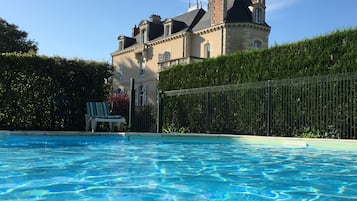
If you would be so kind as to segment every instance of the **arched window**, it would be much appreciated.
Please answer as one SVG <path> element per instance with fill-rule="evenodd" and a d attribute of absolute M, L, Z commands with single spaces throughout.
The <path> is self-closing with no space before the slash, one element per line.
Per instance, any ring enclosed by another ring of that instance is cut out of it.
<path fill-rule="evenodd" d="M 211 56 L 211 45 L 212 44 L 208 43 L 204 46 L 205 54 L 204 52 L 205 56 L 204 54 L 205 58 L 210 58 Z"/>
<path fill-rule="evenodd" d="M 169 51 L 165 51 L 164 54 L 164 61 L 170 61 L 171 57 L 171 53 Z"/>
<path fill-rule="evenodd" d="M 253 44 L 253 46 L 255 49 L 259 49 L 262 48 L 262 42 L 258 40 L 255 40 Z"/>

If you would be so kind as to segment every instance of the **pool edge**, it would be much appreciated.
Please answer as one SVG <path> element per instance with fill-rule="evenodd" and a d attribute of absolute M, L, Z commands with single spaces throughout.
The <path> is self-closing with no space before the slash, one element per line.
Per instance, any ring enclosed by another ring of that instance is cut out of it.
<path fill-rule="evenodd" d="M 149 140 L 172 141 L 178 140 L 179 141 L 200 141 L 204 140 L 210 142 L 239 142 L 247 144 L 274 145 L 290 148 L 302 148 L 307 147 L 323 149 L 342 150 L 350 150 L 357 151 L 357 140 L 339 139 L 327 139 L 305 138 L 280 137 L 264 136 L 237 135 L 223 134 L 199 134 L 195 133 L 187 134 L 172 133 L 174 134 L 154 133 L 145 133 L 111 132 L 94 132 L 96 133 L 81 131 L 24 131 L 18 130 L 14 131 L 0 130 L 0 134 L 21 135 L 40 135 L 51 136 L 60 135 L 69 136 L 73 135 L 82 136 L 119 136 L 124 137 L 128 140 Z"/>

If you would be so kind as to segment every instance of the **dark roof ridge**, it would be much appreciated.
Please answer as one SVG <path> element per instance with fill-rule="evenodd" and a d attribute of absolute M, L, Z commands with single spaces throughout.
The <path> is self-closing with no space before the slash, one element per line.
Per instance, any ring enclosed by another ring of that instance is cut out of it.
<path fill-rule="evenodd" d="M 179 15 L 172 18 L 171 18 L 172 20 L 184 22 L 189 30 L 196 25 L 205 13 L 206 12 L 205 10 L 201 8 L 196 8 L 198 9 L 191 10 L 182 14 Z"/>

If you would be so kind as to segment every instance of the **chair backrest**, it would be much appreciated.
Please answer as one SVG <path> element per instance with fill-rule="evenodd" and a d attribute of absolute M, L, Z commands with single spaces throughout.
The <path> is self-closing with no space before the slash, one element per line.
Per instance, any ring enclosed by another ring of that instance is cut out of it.
<path fill-rule="evenodd" d="M 90 117 L 103 116 L 109 116 L 109 106 L 107 102 L 87 102 L 86 105 L 87 109 L 87 113 Z"/>

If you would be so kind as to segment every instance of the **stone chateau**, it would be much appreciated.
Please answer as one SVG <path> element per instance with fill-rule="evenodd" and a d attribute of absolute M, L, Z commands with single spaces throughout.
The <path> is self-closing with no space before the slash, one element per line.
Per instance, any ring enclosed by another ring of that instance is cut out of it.
<path fill-rule="evenodd" d="M 268 40 L 271 27 L 266 23 L 265 16 L 266 7 L 265 0 L 208 0 L 207 11 L 201 8 L 198 4 L 189 8 L 187 12 L 170 18 L 163 19 L 158 15 L 152 14 L 148 20 L 143 20 L 132 28 L 132 36 L 119 35 L 118 40 L 118 49 L 111 54 L 114 68 L 113 85 L 113 89 L 115 93 L 125 93 L 129 90 L 130 84 L 130 78 L 135 78 L 136 100 L 136 105 L 143 106 L 154 101 L 156 96 L 153 92 L 157 90 L 158 73 L 177 64 L 187 64 L 200 61 L 207 58 L 214 57 L 234 52 L 268 47 Z"/>

